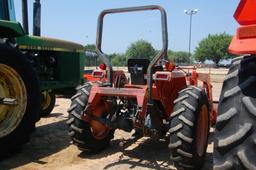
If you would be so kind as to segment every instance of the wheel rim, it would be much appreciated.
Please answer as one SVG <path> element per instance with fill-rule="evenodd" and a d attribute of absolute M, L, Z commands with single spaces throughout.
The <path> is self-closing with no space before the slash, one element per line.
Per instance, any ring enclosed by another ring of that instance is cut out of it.
<path fill-rule="evenodd" d="M 16 99 L 18 104 L 14 105 L 0 105 L 0 138 L 6 136 L 15 130 L 20 123 L 25 113 L 26 108 L 27 104 L 27 93 L 24 82 L 23 81 L 20 75 L 12 68 L 6 65 L 2 64 L 0 64 L 0 97 Z"/>
<path fill-rule="evenodd" d="M 107 125 L 100 122 L 96 120 L 92 120 L 90 123 L 92 135 L 93 135 L 95 139 L 99 140 L 103 139 L 109 134 L 110 130 L 110 129 Z M 103 102 L 96 108 L 98 109 L 93 111 L 95 116 L 101 118 L 106 119 L 104 118 L 108 117 L 108 114 L 103 114 L 107 112 L 106 111 L 105 107 L 101 107 L 105 105 L 104 104 Z M 111 119 L 111 116 L 109 115 L 110 116 L 109 119 Z"/>
<path fill-rule="evenodd" d="M 42 110 L 45 110 L 50 106 L 51 102 L 52 99 L 50 94 L 48 93 L 50 92 L 43 92 L 42 94 L 43 96 L 43 100 L 42 98 L 41 104 Z"/>
<path fill-rule="evenodd" d="M 92 120 L 90 124 L 91 124 L 91 131 L 94 137 L 95 138 L 99 140 L 103 139 L 107 136 L 110 131 L 110 130 L 107 126 L 103 124 L 98 121 Z"/>
<path fill-rule="evenodd" d="M 202 157 L 205 151 L 205 147 L 207 143 L 208 128 L 209 126 L 208 118 L 209 120 L 208 114 L 208 110 L 207 105 L 203 105 L 200 110 L 197 126 L 196 141 L 196 148 L 197 154 Z"/>

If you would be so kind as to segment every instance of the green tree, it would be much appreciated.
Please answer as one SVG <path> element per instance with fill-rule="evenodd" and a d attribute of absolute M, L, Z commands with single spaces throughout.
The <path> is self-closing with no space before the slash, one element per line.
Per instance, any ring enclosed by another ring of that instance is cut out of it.
<path fill-rule="evenodd" d="M 123 54 L 116 53 L 108 55 L 110 60 L 111 60 L 111 64 L 114 66 L 126 66 L 127 64 L 127 57 Z"/>
<path fill-rule="evenodd" d="M 187 52 L 181 51 L 177 51 L 177 52 L 169 50 L 168 53 L 168 58 L 174 62 L 174 63 L 181 64 L 188 63 L 190 62 L 189 57 L 189 53 Z"/>
<path fill-rule="evenodd" d="M 85 51 L 96 51 L 96 45 L 94 44 L 89 44 L 85 46 Z"/>
<path fill-rule="evenodd" d="M 89 57 L 91 56 L 86 56 L 85 61 L 85 66 L 93 66 L 98 65 L 99 61 L 99 58 Z M 85 51 L 89 51 L 94 52 L 96 51 L 96 46 L 93 44 L 89 44 L 84 46 L 85 50 Z"/>
<path fill-rule="evenodd" d="M 142 58 L 151 59 L 156 55 L 156 51 L 151 44 L 151 43 L 148 42 L 144 40 L 139 40 L 131 44 L 128 48 L 126 52 L 126 56 L 129 58 Z"/>
<path fill-rule="evenodd" d="M 202 40 L 199 44 L 195 51 L 195 53 L 194 58 L 198 61 L 204 62 L 206 60 L 212 60 L 215 64 L 219 64 L 220 61 L 224 59 L 232 58 L 232 57 L 228 52 L 228 47 L 232 39 L 232 36 L 225 33 L 221 33 L 221 34 L 208 35 L 208 37 Z"/>

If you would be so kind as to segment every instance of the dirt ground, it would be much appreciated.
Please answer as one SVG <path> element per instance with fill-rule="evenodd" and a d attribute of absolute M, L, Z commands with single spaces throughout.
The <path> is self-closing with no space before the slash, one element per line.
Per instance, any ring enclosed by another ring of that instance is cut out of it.
<path fill-rule="evenodd" d="M 142 138 L 136 141 L 131 136 L 131 134 L 119 130 L 115 132 L 115 137 L 111 142 L 110 147 L 102 152 L 97 154 L 91 155 L 87 153 L 79 151 L 76 146 L 71 145 L 69 137 L 67 135 L 68 129 L 65 123 L 68 116 L 67 109 L 71 103 L 68 99 L 58 98 L 55 108 L 50 116 L 46 118 L 42 118 L 37 124 L 37 130 L 32 136 L 31 141 L 23 147 L 22 151 L 7 159 L 0 162 L 0 169 L 3 170 L 8 169 L 27 170 L 48 169 L 55 170 L 59 169 L 63 170 L 92 169 L 108 169 L 112 170 L 138 169 L 175 169 L 169 159 L 169 151 L 165 142 L 151 140 L 148 138 Z M 212 169 L 213 135 L 214 131 L 212 127 L 211 131 L 204 168 L 202 169 Z M 219 81 L 213 81 L 214 100 L 218 100 L 218 99 L 222 84 L 219 80 L 223 78 L 217 78 Z"/>

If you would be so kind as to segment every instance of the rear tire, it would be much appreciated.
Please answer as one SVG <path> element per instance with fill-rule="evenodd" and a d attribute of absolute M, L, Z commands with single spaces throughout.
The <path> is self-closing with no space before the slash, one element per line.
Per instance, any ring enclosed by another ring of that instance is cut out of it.
<path fill-rule="evenodd" d="M 191 86 L 179 92 L 178 98 L 174 102 L 174 109 L 171 115 L 171 119 L 170 128 L 168 132 L 170 135 L 170 142 L 169 147 L 171 151 L 171 159 L 174 163 L 177 169 L 200 169 L 203 164 L 208 143 L 209 127 L 210 124 L 209 105 L 207 97 L 204 91 L 197 87 Z"/>
<path fill-rule="evenodd" d="M 234 59 L 230 68 L 229 72 L 224 81 L 219 104 L 218 111 L 218 115 L 215 134 L 216 138 L 214 144 L 214 170 L 225 169 L 256 169 L 256 89 L 255 91 L 256 83 L 256 56 L 247 56 L 245 57 L 241 57 Z"/>
<path fill-rule="evenodd" d="M 0 39 L 0 54 L 1 52 L 0 61 L 0 97 L 6 97 L 13 98 L 17 100 L 17 105 L 9 106 L 4 105 L 0 105 L 0 152 L 1 150 L 0 159 L 14 152 L 18 149 L 25 143 L 29 141 L 30 134 L 34 131 L 36 122 L 39 116 L 40 100 L 40 92 L 38 80 L 37 75 L 25 55 L 20 52 L 16 46 L 5 39 Z"/>
<path fill-rule="evenodd" d="M 74 144 L 77 145 L 78 148 L 83 151 L 96 152 L 100 151 L 104 149 L 108 146 L 111 139 L 113 138 L 114 130 L 110 130 L 109 132 L 104 138 L 100 139 L 96 139 L 93 134 L 92 132 L 90 123 L 89 123 L 85 121 L 81 118 L 86 107 L 88 102 L 88 100 L 92 85 L 89 83 L 87 83 L 82 86 L 78 88 L 77 93 L 71 99 L 72 101 L 71 106 L 68 111 L 69 113 L 69 120 L 66 122 L 70 128 L 69 135 Z"/>

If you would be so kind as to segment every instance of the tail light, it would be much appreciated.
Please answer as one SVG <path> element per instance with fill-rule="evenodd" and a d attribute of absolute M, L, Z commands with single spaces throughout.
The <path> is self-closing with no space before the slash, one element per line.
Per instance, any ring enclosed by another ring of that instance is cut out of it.
<path fill-rule="evenodd" d="M 171 79 L 171 72 L 157 72 L 153 75 L 153 79 L 155 80 L 168 81 Z"/>
<path fill-rule="evenodd" d="M 102 64 L 100 64 L 99 68 L 102 70 L 106 70 L 106 66 L 103 62 Z"/>
<path fill-rule="evenodd" d="M 93 70 L 92 76 L 95 78 L 103 78 L 105 73 L 103 72 L 105 71 L 96 70 L 94 72 Z"/>

